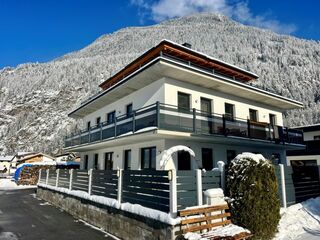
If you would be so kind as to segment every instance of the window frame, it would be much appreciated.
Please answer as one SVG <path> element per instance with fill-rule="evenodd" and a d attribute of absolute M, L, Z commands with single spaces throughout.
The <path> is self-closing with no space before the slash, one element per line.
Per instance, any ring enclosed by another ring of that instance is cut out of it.
<path fill-rule="evenodd" d="M 96 153 L 94 155 L 94 164 L 93 169 L 98 170 L 99 168 L 99 155 L 100 154 Z"/>
<path fill-rule="evenodd" d="M 112 170 L 113 168 L 113 158 L 114 152 L 105 152 L 104 155 L 104 170 Z M 109 157 L 107 159 L 107 156 L 111 156 Z M 106 167 L 109 166 L 109 168 Z M 110 164 L 107 163 L 109 162 Z"/>
<path fill-rule="evenodd" d="M 226 119 L 230 121 L 234 121 L 235 119 L 235 104 L 233 104 L 225 102 L 224 107 L 224 113 L 225 111 L 224 115 Z M 227 113 L 227 106 L 230 106 L 232 110 L 232 114 Z"/>
<path fill-rule="evenodd" d="M 88 132 L 91 128 L 91 121 L 87 121 L 87 130 Z"/>
<path fill-rule="evenodd" d="M 147 147 L 141 148 L 140 152 L 141 162 L 141 170 L 148 170 L 152 169 L 156 170 L 156 155 L 157 147 L 155 146 L 150 146 L 152 147 Z M 148 165 L 149 166 L 145 167 L 145 162 L 146 160 L 144 159 L 145 155 L 144 152 L 145 150 L 149 150 L 148 159 L 149 160 Z M 152 158 L 153 154 L 152 153 L 154 149 L 154 163 Z"/>
<path fill-rule="evenodd" d="M 277 118 L 275 114 L 269 113 L 269 124 L 272 126 L 276 126 L 277 124 Z M 272 123 L 271 118 L 272 116 L 274 120 Z"/>
<path fill-rule="evenodd" d="M 101 117 L 100 116 L 96 118 L 96 126 L 100 126 L 101 124 Z"/>
<path fill-rule="evenodd" d="M 126 170 L 131 170 L 131 163 L 132 157 L 132 153 L 131 149 L 126 149 L 125 151 L 124 149 L 124 154 L 123 169 Z M 127 158 L 128 155 L 126 154 L 130 152 L 130 159 Z"/>
<path fill-rule="evenodd" d="M 133 103 L 130 103 L 126 105 L 126 113 L 127 117 L 131 117 L 133 114 Z M 131 110 L 129 113 L 128 108 L 130 106 L 131 106 Z"/>
<path fill-rule="evenodd" d="M 89 155 L 85 154 L 87 155 L 84 155 L 84 169 L 87 170 L 88 170 L 88 169 Z"/>
<path fill-rule="evenodd" d="M 258 110 L 250 108 L 249 109 L 249 120 L 254 122 L 258 122 L 259 121 L 258 114 Z M 252 114 L 251 116 L 252 112 L 254 115 L 253 115 L 255 119 L 252 119 Z"/>
<path fill-rule="evenodd" d="M 177 94 L 177 107 L 179 111 L 185 111 L 189 112 L 191 108 L 191 94 L 186 93 L 184 92 L 178 91 Z M 181 96 L 185 95 L 183 96 L 188 97 L 188 106 L 187 108 L 183 107 L 180 107 L 179 104 L 179 95 Z"/>
<path fill-rule="evenodd" d="M 114 110 L 112 111 L 107 113 L 107 118 L 106 116 L 107 120 L 106 118 L 107 125 L 115 123 L 116 115 L 116 111 Z M 109 116 L 110 116 L 113 115 L 112 121 L 109 121 Z"/>

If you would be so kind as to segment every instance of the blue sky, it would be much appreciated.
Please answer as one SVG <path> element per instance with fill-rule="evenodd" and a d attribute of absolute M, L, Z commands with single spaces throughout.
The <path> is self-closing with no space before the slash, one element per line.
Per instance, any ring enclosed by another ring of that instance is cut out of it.
<path fill-rule="evenodd" d="M 302 38 L 320 41 L 320 15 L 318 11 L 320 7 L 320 1 L 316 0 L 286 0 L 208 0 L 120 0 L 116 1 L 108 0 L 0 0 L 0 67 L 11 66 L 26 62 L 45 62 L 60 56 L 71 51 L 81 49 L 103 34 L 111 33 L 123 27 L 151 25 L 175 17 L 183 16 L 198 12 L 219 12 L 245 24 L 270 29 L 279 33 L 288 34 Z"/>

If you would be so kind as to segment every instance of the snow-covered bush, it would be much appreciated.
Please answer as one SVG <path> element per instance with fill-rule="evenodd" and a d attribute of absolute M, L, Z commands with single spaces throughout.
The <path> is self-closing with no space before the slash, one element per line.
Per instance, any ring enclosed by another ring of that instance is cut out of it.
<path fill-rule="evenodd" d="M 244 153 L 239 155 L 234 159 L 232 160 L 228 171 L 227 180 L 227 185 L 229 190 L 230 198 L 232 199 L 231 206 L 232 219 L 235 224 L 241 225 L 249 229 L 254 235 L 254 239 L 271 239 L 275 234 L 280 217 L 280 201 L 278 197 L 278 187 L 277 180 L 274 168 L 270 161 L 266 160 L 261 154 Z"/>

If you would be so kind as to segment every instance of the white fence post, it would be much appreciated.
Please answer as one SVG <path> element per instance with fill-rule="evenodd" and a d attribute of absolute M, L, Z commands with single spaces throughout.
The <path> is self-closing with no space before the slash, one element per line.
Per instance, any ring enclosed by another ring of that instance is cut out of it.
<path fill-rule="evenodd" d="M 41 179 L 42 169 L 39 169 L 38 181 L 38 185 L 40 183 Z"/>
<path fill-rule="evenodd" d="M 60 169 L 57 169 L 56 172 L 56 182 L 55 186 L 58 187 L 59 179 L 59 177 Z"/>
<path fill-rule="evenodd" d="M 222 161 L 218 161 L 217 163 L 220 173 L 221 184 L 221 188 L 225 191 L 225 163 Z"/>
<path fill-rule="evenodd" d="M 197 200 L 198 206 L 199 206 L 203 205 L 203 201 L 202 184 L 202 171 L 199 169 L 196 170 L 197 187 Z"/>
<path fill-rule="evenodd" d="M 72 190 L 72 186 L 73 176 L 74 169 L 70 169 L 69 173 L 70 173 L 69 187 L 70 192 Z"/>
<path fill-rule="evenodd" d="M 90 169 L 88 172 L 89 177 L 88 188 L 88 194 L 91 195 L 92 191 L 92 183 L 93 169 Z"/>
<path fill-rule="evenodd" d="M 49 169 L 47 169 L 46 172 L 46 185 L 48 185 L 49 175 Z"/>
<path fill-rule="evenodd" d="M 284 169 L 284 165 L 283 164 L 279 164 L 280 171 L 281 183 L 281 189 L 282 195 L 283 207 L 286 208 L 287 208 L 286 192 L 285 177 Z"/>
<path fill-rule="evenodd" d="M 121 204 L 122 200 L 122 183 L 123 171 L 122 169 L 118 169 L 117 171 L 118 183 L 118 188 L 117 199 L 119 204 Z"/>
<path fill-rule="evenodd" d="M 172 217 L 176 217 L 177 213 L 177 185 L 176 170 L 170 170 L 168 173 L 169 177 L 170 187 L 170 213 Z"/>

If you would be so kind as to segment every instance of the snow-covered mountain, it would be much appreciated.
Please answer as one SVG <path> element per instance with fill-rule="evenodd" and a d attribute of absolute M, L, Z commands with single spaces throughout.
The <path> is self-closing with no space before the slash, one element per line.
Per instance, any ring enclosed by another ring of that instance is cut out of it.
<path fill-rule="evenodd" d="M 157 44 L 161 39 L 169 39 L 179 43 L 188 42 L 192 44 L 192 48 L 257 73 L 261 78 L 254 84 L 260 87 L 303 102 L 306 108 L 302 110 L 297 110 L 286 113 L 286 121 L 288 126 L 320 122 L 320 43 L 283 35 L 279 35 L 269 31 L 243 25 L 233 21 L 224 16 L 215 14 L 200 14 L 167 21 L 153 26 L 128 28 L 122 29 L 112 34 L 103 35 L 87 47 L 46 63 L 32 63 L 22 64 L 14 68 L 5 68 L 0 71 L 0 154 L 18 151 L 33 151 L 55 152 L 63 146 L 63 138 L 67 131 L 71 131 L 80 124 L 67 117 L 67 113 L 84 99 L 98 91 L 98 84 L 138 56 L 143 52 Z"/>

